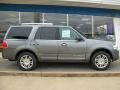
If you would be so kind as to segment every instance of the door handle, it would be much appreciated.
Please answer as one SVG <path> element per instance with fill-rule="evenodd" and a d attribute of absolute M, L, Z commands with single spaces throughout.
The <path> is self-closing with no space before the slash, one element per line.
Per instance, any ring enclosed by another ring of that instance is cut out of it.
<path fill-rule="evenodd" d="M 31 43 L 31 45 L 36 45 L 36 43 Z"/>
<path fill-rule="evenodd" d="M 65 43 L 60 44 L 63 46 L 67 46 L 67 44 Z"/>
<path fill-rule="evenodd" d="M 40 45 L 37 43 L 32 43 L 32 45 Z"/>

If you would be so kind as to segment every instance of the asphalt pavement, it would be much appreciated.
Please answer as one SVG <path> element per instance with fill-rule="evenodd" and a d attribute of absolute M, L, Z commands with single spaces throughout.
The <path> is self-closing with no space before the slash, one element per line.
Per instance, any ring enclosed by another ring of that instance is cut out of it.
<path fill-rule="evenodd" d="M 14 61 L 8 61 L 7 59 L 3 59 L 0 54 L 0 90 L 40 90 L 38 89 L 45 90 L 83 90 L 120 90 L 120 76 L 119 74 L 117 78 L 113 75 L 112 74 L 116 73 L 120 74 L 120 60 L 116 61 L 112 63 L 110 68 L 109 69 L 105 71 L 98 71 L 91 69 L 89 65 L 84 63 L 39 63 L 39 65 L 37 69 L 32 71 L 28 71 L 27 74 L 21 71 L 17 66 L 16 62 Z M 102 72 L 102 74 L 105 73 L 109 73 L 107 74 L 113 73 L 110 75 L 113 77 L 107 77 L 103 75 L 103 77 L 91 77 L 91 74 L 90 77 L 54 77 L 54 75 L 53 74 L 51 78 L 50 76 L 49 78 L 49 74 L 47 74 L 48 76 L 46 77 L 38 77 L 34 76 L 33 78 L 32 74 L 36 73 L 41 74 L 42 72 L 45 76 L 44 72 L 45 73 L 55 73 L 57 72 L 58 74 L 65 73 L 76 73 L 81 74 L 79 73 L 84 73 L 89 76 L 88 74 L 92 73 L 91 72 L 96 74 L 96 72 L 100 74 Z M 7 72 L 7 76 L 5 73 L 5 76 L 3 72 Z M 28 75 L 29 74 L 31 75 Z"/>
<path fill-rule="evenodd" d="M 71 72 L 69 73 L 75 72 L 73 73 L 82 72 L 119 72 L 120 74 L 120 60 L 116 61 L 111 63 L 111 67 L 107 70 L 103 71 L 97 71 L 92 69 L 89 65 L 90 64 L 82 63 L 39 63 L 38 67 L 34 70 L 31 72 L 64 72 L 62 73 L 67 72 Z M 4 58 L 0 57 L 0 71 L 15 71 L 19 72 L 21 71 L 17 66 L 16 62 L 14 61 L 9 61 L 6 59 L 2 59 Z"/>

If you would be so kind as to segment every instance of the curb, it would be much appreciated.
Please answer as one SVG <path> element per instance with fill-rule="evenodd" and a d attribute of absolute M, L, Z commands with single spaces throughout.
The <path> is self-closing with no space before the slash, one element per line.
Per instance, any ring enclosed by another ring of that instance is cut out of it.
<path fill-rule="evenodd" d="M 0 76 L 17 76 L 32 77 L 120 77 L 120 73 L 118 72 L 119 73 L 115 72 L 109 73 L 109 72 L 107 73 L 103 72 L 105 73 L 98 72 L 100 73 L 91 72 L 93 73 L 89 72 L 91 73 L 84 72 L 78 73 L 68 73 L 64 72 L 66 73 L 62 72 L 58 73 L 60 72 L 25 72 L 27 71 L 23 72 L 24 71 L 20 72 L 17 72 L 13 71 L 15 72 L 11 71 L 0 71 Z"/>

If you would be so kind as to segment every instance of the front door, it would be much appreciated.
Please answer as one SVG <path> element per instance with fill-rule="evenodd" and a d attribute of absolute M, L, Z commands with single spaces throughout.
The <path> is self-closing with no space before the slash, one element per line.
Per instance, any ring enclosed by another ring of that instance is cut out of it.
<path fill-rule="evenodd" d="M 60 40 L 58 40 L 59 48 L 59 52 L 58 59 L 61 60 L 84 60 L 85 58 L 86 44 L 84 40 L 80 36 L 78 33 L 79 32 L 77 32 L 71 28 L 67 27 L 60 27 L 59 30 L 60 35 L 58 36 L 60 36 Z M 80 41 L 76 40 L 77 36 L 78 37 L 82 39 Z"/>

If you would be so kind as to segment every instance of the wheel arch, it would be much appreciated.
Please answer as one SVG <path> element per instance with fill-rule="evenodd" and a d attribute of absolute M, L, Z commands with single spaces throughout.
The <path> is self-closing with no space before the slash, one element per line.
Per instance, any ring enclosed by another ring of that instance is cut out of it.
<path fill-rule="evenodd" d="M 19 53 L 28 52 L 29 52 L 33 54 L 36 58 L 38 61 L 38 58 L 36 54 L 34 54 L 36 53 L 31 50 L 27 49 L 23 49 L 23 50 L 18 51 L 15 57 L 17 61 L 19 55 L 21 54 Z"/>
<path fill-rule="evenodd" d="M 112 60 L 113 60 L 113 56 L 110 50 L 104 48 L 100 48 L 95 50 L 91 53 L 90 58 L 90 63 L 93 56 L 96 52 L 103 51 L 109 54 Z"/>

